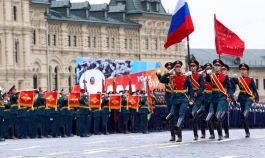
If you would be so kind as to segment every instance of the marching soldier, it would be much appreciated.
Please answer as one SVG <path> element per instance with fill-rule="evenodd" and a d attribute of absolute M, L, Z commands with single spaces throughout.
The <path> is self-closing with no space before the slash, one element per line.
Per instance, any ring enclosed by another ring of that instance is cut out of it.
<path fill-rule="evenodd" d="M 130 114 L 130 113 L 127 101 L 129 93 L 128 95 L 128 91 L 125 90 L 122 97 L 122 113 L 123 123 L 124 131 L 123 129 L 124 134 L 128 134 L 128 125 Z"/>
<path fill-rule="evenodd" d="M 45 122 L 45 99 L 44 94 L 41 88 L 39 88 L 38 92 L 38 96 L 36 100 L 37 100 L 38 103 L 36 104 L 38 105 L 37 108 L 36 112 L 37 118 L 37 126 L 38 136 L 39 138 L 43 138 L 44 137 L 43 134 L 43 130 L 44 130 L 43 128 L 45 125 L 44 126 Z"/>
<path fill-rule="evenodd" d="M 215 121 L 217 125 L 218 136 L 218 140 L 223 140 L 222 129 L 223 120 L 227 112 L 227 111 L 224 110 L 224 106 L 228 106 L 228 102 L 232 101 L 235 99 L 234 98 L 230 82 L 228 76 L 221 73 L 221 68 L 224 64 L 221 60 L 217 59 L 213 61 L 213 62 L 215 73 L 211 73 L 213 72 L 211 70 L 207 70 L 207 74 L 206 79 L 208 82 L 211 81 L 213 90 L 212 95 L 211 101 L 212 103 L 210 109 L 210 111 L 206 119 L 207 123 L 215 114 Z"/>
<path fill-rule="evenodd" d="M 147 96 L 145 96 L 145 92 L 144 91 L 140 91 L 140 95 L 139 108 L 139 112 L 141 120 L 140 125 L 141 131 L 143 134 L 147 134 L 148 132 L 147 126 L 148 128 L 147 116 L 149 112 L 148 107 L 147 100 Z"/>
<path fill-rule="evenodd" d="M 109 112 L 110 114 L 109 107 L 109 96 L 111 93 L 110 91 L 107 95 L 106 93 L 102 98 L 101 108 L 102 108 L 101 114 L 102 120 L 102 131 L 104 135 L 109 135 L 107 128 L 107 126 L 109 118 Z"/>
<path fill-rule="evenodd" d="M 159 72 L 157 73 L 156 74 L 160 82 L 165 84 L 166 91 L 165 94 L 165 100 L 168 112 L 170 112 L 170 110 L 172 105 L 171 101 L 172 89 L 171 85 L 168 83 L 164 83 L 162 79 L 161 81 L 161 75 Z M 173 117 L 173 119 L 169 121 L 169 125 L 171 137 L 172 138 L 168 141 L 175 141 L 175 135 L 174 128 L 175 120 Z M 166 71 L 167 72 L 171 70 L 172 68 L 172 64 L 171 62 L 167 62 L 165 65 Z M 165 123 L 166 118 L 163 118 L 164 122 Z"/>
<path fill-rule="evenodd" d="M 4 95 L 6 95 L 6 93 L 2 95 L 1 94 L 0 92 L 1 97 L 0 95 L 0 141 L 5 141 L 4 134 L 4 112 L 5 106 L 4 103 L 5 105 L 4 100 Z"/>
<path fill-rule="evenodd" d="M 11 140 L 12 139 L 16 139 L 15 134 L 15 127 L 17 119 L 18 111 L 18 93 L 15 86 L 14 86 L 9 90 L 10 94 L 10 124 L 9 131 Z"/>
<path fill-rule="evenodd" d="M 248 119 L 249 111 L 253 102 L 258 103 L 259 101 L 259 95 L 257 91 L 256 85 L 253 79 L 249 77 L 249 66 L 246 64 L 243 63 L 239 65 L 241 76 L 237 78 L 234 78 L 235 84 L 237 84 L 238 85 L 240 90 L 238 98 L 238 102 L 240 103 L 241 111 L 241 120 L 243 124 L 245 130 L 246 136 L 246 138 L 249 138 L 250 136 Z"/>
<path fill-rule="evenodd" d="M 90 135 L 90 124 L 88 116 L 90 113 L 88 102 L 88 99 L 86 94 L 85 93 L 85 89 L 82 89 L 80 90 L 81 96 L 79 99 L 79 106 L 80 104 L 79 111 L 77 113 L 77 118 L 78 116 L 77 123 L 77 129 L 80 137 L 89 137 Z"/>
<path fill-rule="evenodd" d="M 61 123 L 60 119 L 60 115 L 59 100 L 56 102 L 58 102 L 57 105 L 58 103 L 57 107 L 50 106 L 52 107 L 50 107 L 50 111 L 51 125 L 50 123 L 51 131 L 51 135 L 54 139 L 55 138 L 60 136 L 60 123 L 61 125 L 60 121 Z M 55 89 L 54 91 L 56 91 Z"/>
<path fill-rule="evenodd" d="M 167 74 L 162 76 L 161 80 L 166 83 L 170 83 L 173 88 L 172 98 L 171 103 L 172 101 L 172 107 L 167 117 L 167 122 L 172 119 L 173 119 L 174 115 L 178 118 L 177 124 L 175 126 L 176 134 L 178 135 L 178 139 L 177 142 L 182 142 L 182 131 L 181 129 L 184 121 L 185 115 L 186 110 L 189 104 L 193 104 L 194 100 L 194 93 L 191 82 L 190 78 L 185 75 L 181 72 L 182 62 L 178 60 L 173 63 L 173 69 L 168 72 Z M 175 73 L 175 75 L 171 74 Z M 170 76 L 170 78 L 166 77 Z"/>
<path fill-rule="evenodd" d="M 202 116 L 203 123 L 201 129 L 202 127 L 202 137 L 200 138 L 205 138 L 205 127 L 207 127 L 207 123 L 204 121 L 210 110 L 211 103 L 212 91 L 212 86 L 211 82 L 206 80 L 206 71 L 208 70 L 212 70 L 212 64 L 210 63 L 206 63 L 203 67 L 203 71 L 205 87 L 204 94 L 203 104 L 198 112 L 196 113 L 200 113 L 199 111 L 203 111 L 205 113 Z M 208 126 L 210 134 L 209 140 L 210 139 L 215 139 L 214 131 L 214 127 L 213 124 L 212 119 L 208 121 Z"/>
<path fill-rule="evenodd" d="M 28 122 L 28 116 L 27 107 L 24 107 L 20 105 L 18 109 L 18 113 L 17 118 L 15 129 L 16 133 L 16 137 L 19 139 L 27 138 L 28 137 L 27 134 L 28 130 L 27 132 Z"/>
<path fill-rule="evenodd" d="M 10 126 L 10 107 L 11 109 L 10 102 L 10 92 L 7 93 L 6 92 L 4 96 L 3 94 L 3 99 L 5 104 L 3 105 L 5 106 L 4 113 L 4 137 L 5 139 L 10 138 L 10 134 L 11 134 L 9 130 Z"/>
<path fill-rule="evenodd" d="M 94 135 L 99 135 L 100 133 L 99 128 L 100 124 L 101 110 L 100 108 L 91 108 L 93 119 L 93 131 Z"/>
<path fill-rule="evenodd" d="M 225 133 L 224 139 L 225 138 L 229 138 L 229 115 L 228 115 L 230 110 L 228 104 L 226 107 L 225 105 L 223 110 L 228 112 L 226 114 L 224 117 L 223 124 L 223 125 Z M 230 69 L 230 67 L 226 64 L 225 63 L 222 67 L 222 72 L 224 75 L 228 75 L 228 73 Z M 235 85 L 233 79 L 229 77 L 229 80 L 233 94 L 235 93 Z"/>
<path fill-rule="evenodd" d="M 60 93 L 61 95 L 59 99 L 58 100 L 58 105 L 60 109 L 60 124 L 61 136 L 63 137 L 67 137 L 66 133 L 66 129 L 69 125 L 68 114 L 68 101 L 67 96 L 64 90 L 62 89 Z"/>
<path fill-rule="evenodd" d="M 192 105 L 192 111 L 189 117 L 191 123 L 193 127 L 194 136 L 194 140 L 198 140 L 198 130 L 197 132 L 198 126 L 198 120 L 197 122 L 198 115 L 197 111 L 199 110 L 203 99 L 203 92 L 205 88 L 205 84 L 204 82 L 203 75 L 197 73 L 197 69 L 199 65 L 198 61 L 194 60 L 191 60 L 189 63 L 190 68 L 191 72 L 187 72 L 187 74 L 188 76 L 189 74 L 192 85 L 192 86 L 194 93 L 195 101 Z"/>

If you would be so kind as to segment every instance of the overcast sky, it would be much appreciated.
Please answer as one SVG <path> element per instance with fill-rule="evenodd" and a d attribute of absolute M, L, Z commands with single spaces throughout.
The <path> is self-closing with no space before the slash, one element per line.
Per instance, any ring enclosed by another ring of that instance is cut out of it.
<path fill-rule="evenodd" d="M 263 0 L 204 0 L 188 0 L 191 16 L 194 24 L 195 30 L 190 36 L 190 48 L 215 48 L 214 39 L 214 14 L 216 14 L 217 19 L 227 27 L 231 30 L 235 32 L 245 43 L 246 49 L 265 49 L 265 8 L 263 4 Z M 176 4 L 177 0 L 161 0 L 163 5 L 167 11 L 172 12 Z M 110 3 L 110 0 L 87 0 L 90 4 L 106 3 Z M 86 0 L 69 0 L 72 2 L 82 2 Z"/>

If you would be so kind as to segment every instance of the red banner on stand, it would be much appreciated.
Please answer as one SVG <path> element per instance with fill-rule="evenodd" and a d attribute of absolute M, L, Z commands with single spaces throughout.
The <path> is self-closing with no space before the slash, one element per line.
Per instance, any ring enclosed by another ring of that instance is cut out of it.
<path fill-rule="evenodd" d="M 79 103 L 78 99 L 80 98 L 81 94 L 79 93 L 69 93 L 68 102 L 68 106 L 71 107 L 79 107 Z"/>
<path fill-rule="evenodd" d="M 117 109 L 121 110 L 121 104 L 122 98 L 121 100 L 121 95 L 110 95 L 109 100 L 109 109 Z"/>
<path fill-rule="evenodd" d="M 134 109 L 136 109 L 137 113 L 138 112 L 139 100 L 140 102 L 139 97 L 140 96 L 134 95 L 129 95 L 128 98 L 127 102 L 128 106 Z"/>
<path fill-rule="evenodd" d="M 101 110 L 101 103 L 102 95 L 100 94 L 89 94 L 89 104 L 90 108 L 97 108 Z"/>

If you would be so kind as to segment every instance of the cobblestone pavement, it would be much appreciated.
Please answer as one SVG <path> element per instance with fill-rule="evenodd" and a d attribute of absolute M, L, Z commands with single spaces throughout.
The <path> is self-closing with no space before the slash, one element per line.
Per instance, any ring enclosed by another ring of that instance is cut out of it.
<path fill-rule="evenodd" d="M 4 142 L 0 142 L 0 157 L 6 158 L 66 158 L 84 158 L 88 157 L 97 158 L 144 158 L 148 157 L 153 158 L 159 157 L 168 158 L 176 157 L 185 158 L 195 157 L 212 158 L 232 158 L 243 157 L 250 158 L 255 157 L 260 158 L 264 156 L 265 152 L 265 129 L 251 129 L 251 138 L 245 138 L 245 134 L 243 129 L 235 129 L 230 131 L 230 138 L 220 141 L 216 140 L 202 139 L 198 141 L 193 141 L 193 135 L 192 131 L 183 131 L 183 142 L 179 143 L 175 142 L 169 142 L 169 132 L 158 132 L 146 134 L 125 134 L 96 135 L 86 138 L 81 138 L 77 136 L 66 138 L 53 138 L 35 139 L 13 140 L 7 140 Z"/>

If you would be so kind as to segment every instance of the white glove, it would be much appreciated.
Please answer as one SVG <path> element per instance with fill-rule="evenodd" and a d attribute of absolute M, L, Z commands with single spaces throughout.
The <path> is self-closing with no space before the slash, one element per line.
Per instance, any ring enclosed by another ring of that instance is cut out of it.
<path fill-rule="evenodd" d="M 193 102 L 189 102 L 189 105 L 193 105 Z"/>
<path fill-rule="evenodd" d="M 184 74 L 187 76 L 189 76 L 193 74 L 191 73 L 193 72 L 189 71 Z"/>
<path fill-rule="evenodd" d="M 159 70 L 155 73 L 158 75 L 162 74 L 161 73 L 161 71 Z"/>
<path fill-rule="evenodd" d="M 167 73 L 172 74 L 174 73 L 174 69 L 172 69 Z"/>
<path fill-rule="evenodd" d="M 199 74 L 202 74 L 206 71 L 204 70 L 202 71 L 200 71 Z"/>
<path fill-rule="evenodd" d="M 208 74 L 212 74 L 212 70 L 207 70 L 206 73 Z"/>
<path fill-rule="evenodd" d="M 233 77 L 235 78 L 239 75 L 236 74 L 234 74 Z"/>

